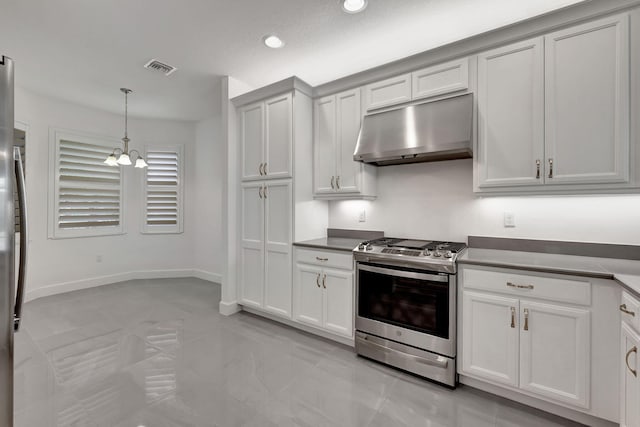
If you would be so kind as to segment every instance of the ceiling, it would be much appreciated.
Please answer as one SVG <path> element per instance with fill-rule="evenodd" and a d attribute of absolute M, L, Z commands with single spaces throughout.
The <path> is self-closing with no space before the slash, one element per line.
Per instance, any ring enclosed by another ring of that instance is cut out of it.
<path fill-rule="evenodd" d="M 295 75 L 314 86 L 451 42 L 583 1 L 582 0 L 371 0 L 363 13 L 350 15 L 343 12 L 337 0 L 57 0 L 0 0 L 3 21 L 0 27 L 0 53 L 12 57 L 16 62 L 16 84 L 40 94 L 117 113 L 123 110 L 123 99 L 119 87 L 128 87 L 134 91 L 129 100 L 131 115 L 139 117 L 188 120 L 200 120 L 216 113 L 221 75 L 229 75 L 255 88 Z M 169 77 L 142 67 L 152 57 L 173 65 L 179 70 Z M 262 43 L 262 36 L 276 32 L 287 44 L 280 50 L 267 49 Z"/>

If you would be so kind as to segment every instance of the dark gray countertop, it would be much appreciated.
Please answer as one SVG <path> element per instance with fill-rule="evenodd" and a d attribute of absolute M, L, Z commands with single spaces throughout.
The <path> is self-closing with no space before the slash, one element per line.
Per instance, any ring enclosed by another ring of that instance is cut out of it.
<path fill-rule="evenodd" d="M 458 263 L 463 264 L 492 266 L 497 267 L 523 269 L 544 272 L 576 275 L 615 280 L 636 297 L 640 298 L 640 261 L 608 258 L 529 252 L 524 252 L 492 249 L 468 248 L 464 254 L 457 259 Z"/>
<path fill-rule="evenodd" d="M 364 239 L 337 237 L 327 237 L 293 243 L 294 246 L 321 249 L 337 250 L 341 251 L 350 252 Z"/>

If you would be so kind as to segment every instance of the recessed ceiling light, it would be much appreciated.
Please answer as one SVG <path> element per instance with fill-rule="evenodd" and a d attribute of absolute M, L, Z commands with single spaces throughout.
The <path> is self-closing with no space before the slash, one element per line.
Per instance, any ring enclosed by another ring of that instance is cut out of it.
<path fill-rule="evenodd" d="M 264 43 L 267 47 L 271 48 L 276 49 L 283 47 L 285 44 L 278 36 L 274 35 L 268 35 L 263 38 Z"/>
<path fill-rule="evenodd" d="M 366 8 L 367 4 L 367 0 L 341 0 L 343 10 L 348 13 L 352 14 L 357 13 L 362 11 Z"/>

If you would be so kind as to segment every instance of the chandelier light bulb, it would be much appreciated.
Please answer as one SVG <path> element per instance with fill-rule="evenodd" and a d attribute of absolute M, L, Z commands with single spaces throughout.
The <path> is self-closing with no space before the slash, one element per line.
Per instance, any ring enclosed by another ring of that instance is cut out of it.
<path fill-rule="evenodd" d="M 136 161 L 135 166 L 135 168 L 144 168 L 148 166 L 148 165 L 143 158 L 139 157 Z"/>
<path fill-rule="evenodd" d="M 106 164 L 110 166 L 117 166 L 118 164 L 118 163 L 114 153 L 113 155 L 113 153 L 109 155 L 104 162 Z"/>
<path fill-rule="evenodd" d="M 127 153 L 122 153 L 117 160 L 117 163 L 121 165 L 130 165 L 132 164 L 129 156 Z"/>

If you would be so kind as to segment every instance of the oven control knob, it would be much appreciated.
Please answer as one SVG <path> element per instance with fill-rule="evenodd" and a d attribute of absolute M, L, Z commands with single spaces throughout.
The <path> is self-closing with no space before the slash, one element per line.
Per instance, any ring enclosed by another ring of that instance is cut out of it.
<path fill-rule="evenodd" d="M 447 258 L 452 258 L 452 253 L 451 251 L 447 251 L 444 253 L 444 257 Z"/>
<path fill-rule="evenodd" d="M 365 247 L 365 251 L 369 251 L 373 249 L 372 245 L 371 244 L 367 244 Z"/>
<path fill-rule="evenodd" d="M 433 252 L 433 256 L 436 257 L 441 257 L 442 255 L 443 254 L 439 251 L 437 250 Z"/>

